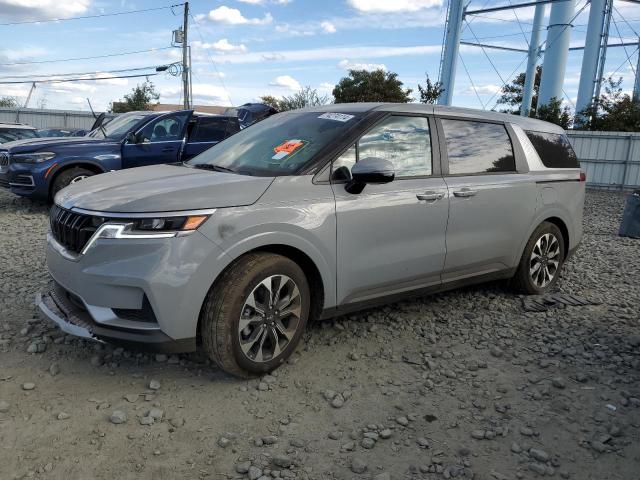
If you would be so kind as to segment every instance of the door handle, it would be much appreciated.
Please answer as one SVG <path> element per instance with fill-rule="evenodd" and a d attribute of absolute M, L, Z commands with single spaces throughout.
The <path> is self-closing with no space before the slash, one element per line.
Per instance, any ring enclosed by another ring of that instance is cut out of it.
<path fill-rule="evenodd" d="M 175 151 L 175 147 L 165 147 L 160 151 L 165 152 L 171 152 Z"/>
<path fill-rule="evenodd" d="M 439 200 L 443 198 L 444 197 L 444 193 L 434 192 L 429 192 L 431 191 L 421 194 L 417 194 L 416 197 L 419 200 L 430 201 L 434 202 Z"/>
<path fill-rule="evenodd" d="M 456 191 L 453 192 L 454 196 L 459 197 L 470 197 L 475 196 L 478 192 L 479 191 L 475 190 L 469 188 L 465 187 L 460 190 Z"/>

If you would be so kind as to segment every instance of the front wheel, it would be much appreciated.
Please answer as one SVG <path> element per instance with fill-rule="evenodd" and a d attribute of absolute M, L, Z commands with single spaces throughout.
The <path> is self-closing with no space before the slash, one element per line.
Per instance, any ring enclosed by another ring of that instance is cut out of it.
<path fill-rule="evenodd" d="M 242 377 L 265 373 L 274 370 L 293 353 L 302 335 L 308 319 L 310 304 L 310 294 L 308 282 L 301 268 L 293 261 L 280 255 L 265 253 L 255 253 L 243 256 L 221 275 L 207 296 L 201 316 L 201 333 L 204 347 L 208 355 L 226 372 Z"/>
<path fill-rule="evenodd" d="M 64 171 L 57 175 L 53 183 L 51 190 L 51 196 L 52 198 L 61 190 L 67 186 L 78 182 L 90 176 L 93 176 L 95 173 L 84 168 L 79 167 L 75 167 Z"/>
<path fill-rule="evenodd" d="M 513 281 L 514 287 L 525 294 L 543 294 L 550 290 L 557 282 L 565 259 L 565 248 L 564 238 L 561 231 L 555 224 L 548 222 L 543 222 L 533 233 L 526 246 Z"/>

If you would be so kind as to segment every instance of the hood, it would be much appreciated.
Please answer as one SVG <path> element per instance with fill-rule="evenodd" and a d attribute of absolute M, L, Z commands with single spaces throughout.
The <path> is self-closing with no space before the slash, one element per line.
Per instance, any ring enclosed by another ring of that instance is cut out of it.
<path fill-rule="evenodd" d="M 13 153 L 25 153 L 39 151 L 46 149 L 64 146 L 94 145 L 97 143 L 114 143 L 111 141 L 106 141 L 103 139 L 97 139 L 90 137 L 42 137 L 38 138 L 26 139 L 9 142 L 2 144 L 2 149 L 8 149 Z"/>
<path fill-rule="evenodd" d="M 218 208 L 249 205 L 257 201 L 273 181 L 274 177 L 256 177 L 203 170 L 174 165 L 158 165 L 154 166 L 127 169 L 93 176 L 65 188 L 56 195 L 55 203 L 66 209 L 77 208 L 105 212 L 118 213 L 166 212 Z"/>

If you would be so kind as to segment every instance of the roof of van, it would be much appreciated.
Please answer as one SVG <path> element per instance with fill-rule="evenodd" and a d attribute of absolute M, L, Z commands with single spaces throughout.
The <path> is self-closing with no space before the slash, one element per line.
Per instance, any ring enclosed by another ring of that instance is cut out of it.
<path fill-rule="evenodd" d="M 363 113 L 373 111 L 382 111 L 412 113 L 422 113 L 443 115 L 465 119 L 482 119 L 515 124 L 526 130 L 530 130 L 551 133 L 565 133 L 564 129 L 556 124 L 536 119 L 510 114 L 476 109 L 417 103 L 366 103 L 344 103 L 325 105 L 303 109 L 310 111 L 345 113 Z"/>

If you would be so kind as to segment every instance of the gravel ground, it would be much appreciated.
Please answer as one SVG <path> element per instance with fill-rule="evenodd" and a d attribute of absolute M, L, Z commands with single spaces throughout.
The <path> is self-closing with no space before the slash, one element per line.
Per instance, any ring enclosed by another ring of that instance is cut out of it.
<path fill-rule="evenodd" d="M 47 207 L 13 197 L 2 189 L 0 205 L 0 478 L 95 479 L 270 479 L 429 479 L 468 478 L 497 480 L 545 478 L 640 480 L 640 359 L 639 304 L 640 241 L 616 236 L 624 201 L 620 194 L 590 191 L 587 195 L 584 240 L 576 256 L 566 267 L 557 290 L 586 297 L 597 305 L 549 309 L 541 314 L 523 311 L 522 302 L 504 283 L 495 283 L 405 302 L 311 326 L 297 354 L 274 374 L 250 381 L 236 380 L 217 370 L 201 355 L 153 356 L 69 338 L 40 318 L 33 304 L 34 294 L 47 280 L 43 259 Z"/>

